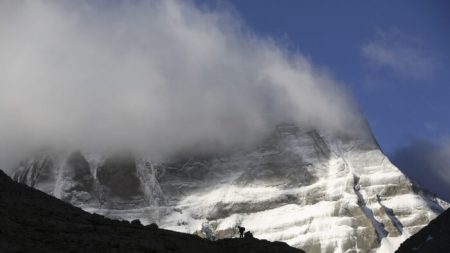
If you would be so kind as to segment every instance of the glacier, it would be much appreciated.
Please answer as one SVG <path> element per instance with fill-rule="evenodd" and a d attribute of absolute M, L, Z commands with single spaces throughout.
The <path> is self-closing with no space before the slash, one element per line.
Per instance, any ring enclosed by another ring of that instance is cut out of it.
<path fill-rule="evenodd" d="M 143 224 L 156 223 L 163 228 L 215 239 L 235 237 L 238 224 L 252 232 L 255 237 L 272 241 L 282 241 L 311 253 L 392 252 L 406 239 L 428 224 L 434 218 L 448 208 L 449 204 L 407 178 L 383 153 L 371 134 L 361 135 L 338 134 L 316 129 L 302 129 L 292 123 L 282 123 L 273 132 L 253 147 L 220 154 L 174 156 L 161 162 L 127 153 L 104 155 L 82 152 L 43 150 L 24 160 L 10 173 L 13 179 L 50 194 L 92 213 L 98 213 L 109 217 L 129 220 L 140 219 Z"/>

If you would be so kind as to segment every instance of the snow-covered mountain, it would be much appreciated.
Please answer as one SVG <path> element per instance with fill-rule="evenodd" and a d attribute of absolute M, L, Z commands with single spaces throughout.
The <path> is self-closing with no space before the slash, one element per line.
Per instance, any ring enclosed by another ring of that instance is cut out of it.
<path fill-rule="evenodd" d="M 130 220 L 138 218 L 144 223 L 155 222 L 163 228 L 217 238 L 235 237 L 237 225 L 244 226 L 258 238 L 284 242 L 309 252 L 393 252 L 401 242 L 425 226 L 450 205 L 410 181 L 382 152 L 370 134 L 363 135 L 332 134 L 317 130 L 302 129 L 291 123 L 286 123 L 277 126 L 275 131 L 252 149 L 244 149 L 230 153 L 199 156 L 177 156 L 162 162 L 126 154 L 107 156 L 78 152 L 71 153 L 44 151 L 23 162 L 12 174 L 13 178 L 82 208 L 87 211 Z"/>

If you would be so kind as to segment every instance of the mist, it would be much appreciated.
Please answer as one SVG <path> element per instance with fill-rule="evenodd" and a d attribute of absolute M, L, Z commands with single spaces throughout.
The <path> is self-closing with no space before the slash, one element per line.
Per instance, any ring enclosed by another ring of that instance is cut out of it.
<path fill-rule="evenodd" d="M 67 146 L 94 150 L 118 146 L 132 147 L 156 156 L 162 156 L 184 148 L 227 148 L 246 143 L 252 143 L 272 129 L 275 124 L 287 120 L 295 121 L 299 126 L 346 132 L 358 131 L 363 120 L 353 100 L 337 81 L 298 52 L 290 52 L 273 40 L 257 36 L 228 8 L 210 8 L 197 6 L 193 1 L 120 1 L 116 2 L 60 1 L 1 1 L 0 9 L 0 166 L 19 157 L 24 152 L 46 145 L 57 147 Z"/>
<path fill-rule="evenodd" d="M 440 142 L 436 142 L 425 139 L 414 138 L 410 140 L 408 144 L 398 149 L 390 156 L 393 162 L 405 173 L 412 179 L 419 183 L 423 186 L 435 193 L 446 201 L 450 201 L 450 170 L 450 140 L 446 139 L 440 140 Z"/>

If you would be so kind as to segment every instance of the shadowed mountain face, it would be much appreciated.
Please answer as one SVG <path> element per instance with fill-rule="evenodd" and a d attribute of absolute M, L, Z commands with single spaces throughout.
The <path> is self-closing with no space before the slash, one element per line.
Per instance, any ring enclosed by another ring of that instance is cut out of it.
<path fill-rule="evenodd" d="M 254 239 L 229 239 L 212 242 L 193 235 L 186 234 L 159 229 L 154 226 L 133 225 L 125 221 L 110 220 L 99 215 L 91 214 L 48 195 L 22 184 L 14 182 L 0 170 L 0 252 L 4 253 L 15 252 L 160 252 L 205 252 L 209 253 L 234 252 L 270 252 L 305 253 L 301 250 L 292 248 L 286 244 L 279 242 L 272 243 L 267 241 Z"/>
<path fill-rule="evenodd" d="M 395 251 L 401 242 L 425 226 L 448 207 L 447 203 L 412 183 L 382 152 L 368 130 L 366 135 L 346 135 L 311 129 L 303 129 L 291 123 L 284 123 L 277 126 L 272 133 L 255 146 L 223 154 L 175 156 L 163 161 L 154 161 L 147 157 L 135 157 L 128 155 L 101 156 L 90 153 L 55 154 L 41 153 L 25 161 L 11 172 L 14 179 L 55 196 L 83 209 L 110 217 L 130 220 L 139 219 L 145 224 L 155 223 L 166 229 L 220 239 L 234 237 L 236 225 L 245 227 L 257 237 L 271 241 L 282 241 L 312 253 L 363 252 L 379 253 Z M 80 176 L 70 176 L 73 168 L 80 168 Z"/>
<path fill-rule="evenodd" d="M 100 183 L 106 187 L 111 193 L 123 199 L 131 199 L 135 196 L 139 195 L 140 191 L 139 187 L 140 183 L 139 179 L 135 173 L 136 164 L 133 157 L 128 155 L 124 156 L 117 155 L 107 159 L 104 163 L 104 165 L 99 168 L 97 172 L 97 177 Z"/>
<path fill-rule="evenodd" d="M 85 159 L 80 152 L 74 152 L 68 157 L 65 165 L 66 169 L 65 168 L 63 177 L 69 178 L 72 184 L 67 184 L 63 191 L 70 193 L 64 196 L 60 196 L 61 199 L 67 202 L 76 203 L 84 203 L 88 202 L 97 196 L 92 196 L 88 193 L 94 191 L 94 181 L 91 176 L 89 163 Z"/>
<path fill-rule="evenodd" d="M 429 225 L 425 227 L 416 234 L 412 236 L 401 244 L 399 248 L 395 253 L 413 253 L 411 252 L 420 253 L 446 253 L 450 252 L 450 210 L 446 210 L 442 214 L 432 221 L 431 221 Z"/>

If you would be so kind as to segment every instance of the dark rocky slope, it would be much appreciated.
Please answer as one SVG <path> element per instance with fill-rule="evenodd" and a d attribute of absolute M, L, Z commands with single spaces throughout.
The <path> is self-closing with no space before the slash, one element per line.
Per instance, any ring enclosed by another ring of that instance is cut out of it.
<path fill-rule="evenodd" d="M 107 219 L 99 215 L 92 215 L 44 193 L 22 184 L 16 183 L 0 170 L 0 252 L 4 253 L 15 252 L 197 252 L 247 252 L 285 252 L 300 253 L 304 251 L 289 247 L 286 243 L 276 242 L 272 243 L 267 241 L 254 239 L 227 239 L 212 242 L 192 235 L 165 230 L 150 226 L 133 225 L 127 222 Z"/>
<path fill-rule="evenodd" d="M 446 253 L 450 252 L 450 209 L 448 209 L 435 219 L 433 220 L 425 227 L 405 241 L 404 241 L 396 252 L 399 253 L 408 253 L 412 252 L 417 253 Z"/>

